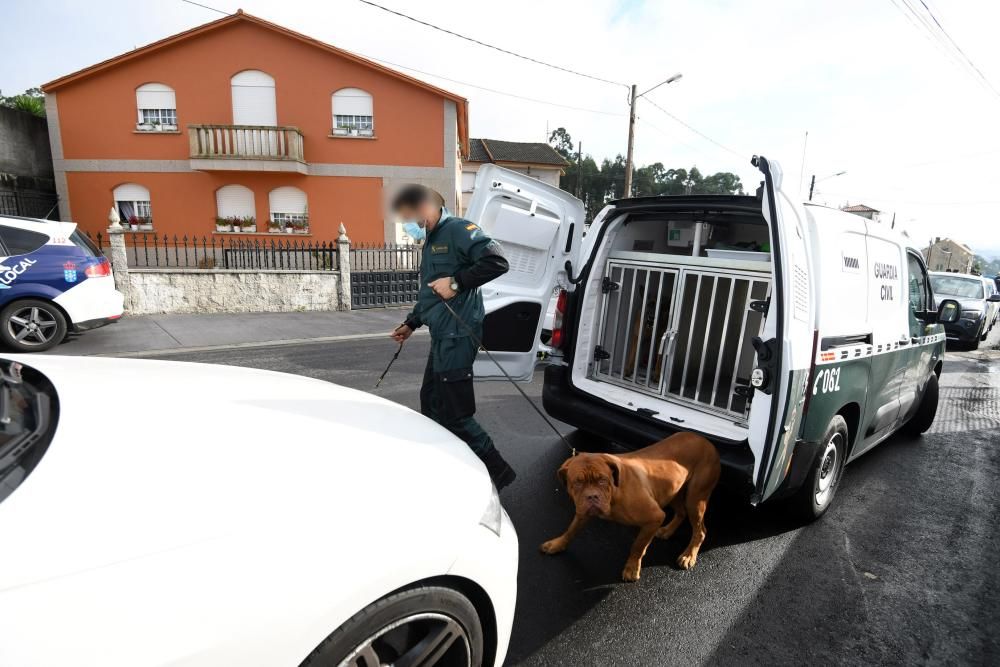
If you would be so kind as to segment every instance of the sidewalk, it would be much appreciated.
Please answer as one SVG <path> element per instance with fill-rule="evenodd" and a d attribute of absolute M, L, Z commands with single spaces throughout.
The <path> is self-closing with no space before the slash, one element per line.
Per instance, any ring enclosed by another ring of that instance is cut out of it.
<path fill-rule="evenodd" d="M 250 347 L 295 342 L 324 341 L 381 336 L 385 336 L 404 319 L 408 308 L 386 308 L 335 312 L 331 311 L 317 312 L 168 315 L 125 316 L 117 323 L 78 335 L 73 335 L 47 353 L 63 355 L 141 356 L 218 348 Z"/>

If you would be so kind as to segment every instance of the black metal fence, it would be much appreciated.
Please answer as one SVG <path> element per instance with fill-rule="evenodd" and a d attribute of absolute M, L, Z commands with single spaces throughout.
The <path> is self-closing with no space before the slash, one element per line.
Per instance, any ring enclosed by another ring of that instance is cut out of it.
<path fill-rule="evenodd" d="M 57 218 L 57 197 L 55 193 L 30 190 L 14 190 L 0 189 L 0 215 L 8 215 L 38 218 Z"/>
<path fill-rule="evenodd" d="M 413 245 L 387 244 L 361 244 L 352 246 L 350 252 L 351 272 L 378 271 L 419 271 L 421 256 L 421 248 Z"/>
<path fill-rule="evenodd" d="M 286 239 L 259 239 L 174 236 L 147 234 L 126 234 L 126 256 L 130 268 L 157 268 L 334 271 L 340 268 L 336 241 L 317 241 Z M 95 243 L 107 252 L 108 247 L 104 235 L 99 232 L 94 239 Z"/>

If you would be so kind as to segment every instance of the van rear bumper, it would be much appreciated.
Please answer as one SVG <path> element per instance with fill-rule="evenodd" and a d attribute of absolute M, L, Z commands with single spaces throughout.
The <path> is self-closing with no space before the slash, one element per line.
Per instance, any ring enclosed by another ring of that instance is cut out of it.
<path fill-rule="evenodd" d="M 656 420 L 619 407 L 575 389 L 568 380 L 567 367 L 552 365 L 545 369 L 543 389 L 543 406 L 549 415 L 582 430 L 593 433 L 607 440 L 633 448 L 643 447 L 681 431 Z M 747 441 L 737 442 L 719 440 L 705 435 L 718 449 L 723 470 L 723 478 L 727 485 L 744 486 L 751 491 L 754 460 Z"/>

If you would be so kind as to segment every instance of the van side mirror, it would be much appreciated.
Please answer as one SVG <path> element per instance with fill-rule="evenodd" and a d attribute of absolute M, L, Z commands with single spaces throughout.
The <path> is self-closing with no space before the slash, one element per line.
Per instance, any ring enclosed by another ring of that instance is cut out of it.
<path fill-rule="evenodd" d="M 961 313 L 961 306 L 956 300 L 950 299 L 944 299 L 939 305 L 937 322 L 944 324 L 953 323 L 959 320 Z"/>
<path fill-rule="evenodd" d="M 987 301 L 992 302 L 1000 302 L 1000 293 L 996 293 L 991 295 L 990 295 L 987 300 Z"/>

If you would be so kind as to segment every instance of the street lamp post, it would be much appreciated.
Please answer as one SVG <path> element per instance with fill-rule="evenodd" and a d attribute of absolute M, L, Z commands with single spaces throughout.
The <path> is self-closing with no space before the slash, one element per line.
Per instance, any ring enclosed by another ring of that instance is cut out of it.
<path fill-rule="evenodd" d="M 631 87 L 630 98 L 630 109 L 628 139 L 625 172 L 624 193 L 625 198 L 631 196 L 633 164 L 634 136 L 634 129 L 636 117 L 636 103 L 638 99 L 651 92 L 661 86 L 669 84 L 682 78 L 682 73 L 677 73 L 642 93 L 637 95 L 637 87 L 634 83 Z"/>
<path fill-rule="evenodd" d="M 808 201 L 812 201 L 814 192 L 815 184 L 829 179 L 843 175 L 847 173 L 846 171 L 842 171 L 817 179 L 815 174 L 812 175 L 810 188 L 809 193 Z"/>

